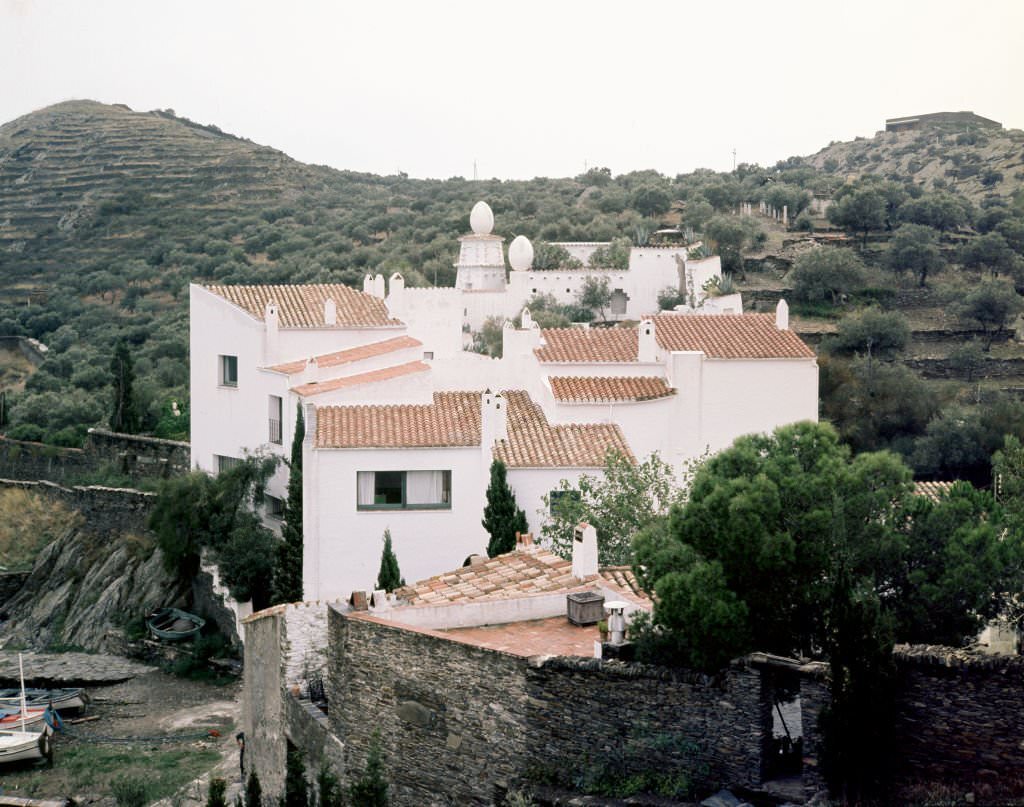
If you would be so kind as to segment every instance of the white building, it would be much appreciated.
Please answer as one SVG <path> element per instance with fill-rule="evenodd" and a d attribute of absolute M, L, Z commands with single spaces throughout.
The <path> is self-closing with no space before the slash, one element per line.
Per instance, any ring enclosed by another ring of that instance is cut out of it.
<path fill-rule="evenodd" d="M 284 456 L 290 446 L 297 409 L 302 405 L 308 422 L 304 447 L 304 596 L 327 599 L 374 587 L 384 531 L 389 530 L 405 578 L 424 579 L 485 550 L 487 541 L 481 522 L 491 461 L 498 458 L 508 465 L 508 480 L 536 535 L 545 519 L 544 498 L 564 480 L 599 473 L 610 448 L 639 459 L 655 451 L 679 471 L 685 461 L 728 446 L 738 436 L 817 416 L 817 366 L 813 352 L 790 330 L 784 301 L 775 315 L 666 313 L 642 317 L 635 327 L 540 330 L 526 310 L 512 309 L 515 294 L 476 287 L 505 281 L 500 240 L 487 231 L 463 237 L 464 288 L 430 290 L 408 289 L 396 274 L 385 300 L 383 277 L 369 278 L 363 293 L 344 286 L 191 286 L 192 452 L 197 467 L 215 473 L 246 453 L 262 449 Z M 461 350 L 465 299 L 487 298 L 521 316 L 521 328 L 505 322 L 503 359 L 497 360 Z M 273 517 L 287 488 L 284 468 L 270 481 L 268 516 Z M 513 277 L 528 278 L 528 245 L 512 243 Z M 643 251 L 636 260 L 655 264 L 662 259 Z M 665 260 L 675 274 L 685 260 Z"/>

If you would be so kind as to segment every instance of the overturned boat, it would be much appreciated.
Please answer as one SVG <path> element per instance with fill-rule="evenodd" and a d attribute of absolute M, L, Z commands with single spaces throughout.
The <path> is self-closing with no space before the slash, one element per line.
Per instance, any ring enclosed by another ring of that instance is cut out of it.
<path fill-rule="evenodd" d="M 195 637 L 205 624 L 205 620 L 195 615 L 176 608 L 162 608 L 150 615 L 146 621 L 147 626 L 155 638 L 167 641 L 180 641 Z"/>

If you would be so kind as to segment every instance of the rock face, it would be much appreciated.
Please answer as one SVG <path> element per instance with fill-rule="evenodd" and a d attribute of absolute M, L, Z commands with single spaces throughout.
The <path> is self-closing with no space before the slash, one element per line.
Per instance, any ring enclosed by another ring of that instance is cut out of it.
<path fill-rule="evenodd" d="M 128 532 L 97 532 L 86 525 L 69 528 L 40 553 L 30 574 L 21 589 L 3 605 L 4 622 L 0 627 L 0 642 L 35 648 L 76 647 L 92 651 L 118 651 L 123 644 L 121 629 L 159 607 L 183 602 L 186 591 L 175 577 L 165 570 L 162 556 L 151 537 Z"/>

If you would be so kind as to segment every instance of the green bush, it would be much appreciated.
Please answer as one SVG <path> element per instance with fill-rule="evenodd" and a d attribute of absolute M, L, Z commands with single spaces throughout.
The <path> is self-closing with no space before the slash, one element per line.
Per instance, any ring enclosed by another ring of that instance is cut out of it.
<path fill-rule="evenodd" d="M 150 801 L 148 783 L 140 777 L 126 777 L 114 779 L 110 786 L 111 792 L 118 807 L 143 807 Z"/>

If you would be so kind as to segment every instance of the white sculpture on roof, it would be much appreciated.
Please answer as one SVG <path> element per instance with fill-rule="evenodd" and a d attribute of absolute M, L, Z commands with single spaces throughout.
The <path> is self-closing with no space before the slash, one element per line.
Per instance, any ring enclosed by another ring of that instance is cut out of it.
<path fill-rule="evenodd" d="M 482 200 L 477 202 L 471 210 L 470 219 L 470 226 L 474 234 L 479 235 L 489 235 L 493 231 L 494 223 L 494 217 L 493 212 L 488 204 Z"/>
<path fill-rule="evenodd" d="M 519 235 L 514 238 L 509 247 L 508 252 L 508 261 L 514 271 L 525 271 L 530 269 L 532 265 L 534 254 L 532 244 L 529 239 L 522 235 Z"/>

